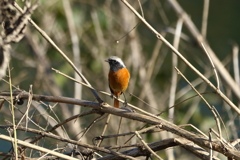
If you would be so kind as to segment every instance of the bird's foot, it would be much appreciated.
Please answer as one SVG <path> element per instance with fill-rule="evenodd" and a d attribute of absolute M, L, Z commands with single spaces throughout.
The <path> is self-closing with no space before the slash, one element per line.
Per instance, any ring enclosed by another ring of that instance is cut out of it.
<path fill-rule="evenodd" d="M 127 107 L 128 105 L 127 101 L 125 100 L 123 104 L 124 107 Z"/>
<path fill-rule="evenodd" d="M 110 98 L 112 98 L 113 100 L 114 97 L 113 93 L 112 95 L 111 93 Z"/>

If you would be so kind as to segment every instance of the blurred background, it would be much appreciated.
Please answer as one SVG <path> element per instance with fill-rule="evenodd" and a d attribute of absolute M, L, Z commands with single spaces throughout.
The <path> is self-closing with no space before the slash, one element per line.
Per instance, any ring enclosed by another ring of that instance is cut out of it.
<path fill-rule="evenodd" d="M 201 93 L 207 93 L 203 95 L 210 104 L 216 107 L 226 126 L 230 139 L 236 139 L 239 134 L 239 120 L 236 113 L 217 95 L 190 69 L 179 59 L 174 58 L 171 50 L 158 39 L 121 1 L 105 0 L 96 1 L 74 0 L 54 0 L 50 1 L 41 0 L 38 7 L 31 16 L 32 20 L 39 26 L 74 63 L 94 88 L 109 92 L 107 75 L 110 67 L 104 60 L 113 55 L 121 57 L 131 74 L 129 87 L 125 94 L 128 102 L 142 109 L 154 114 L 167 110 L 160 115 L 165 119 L 169 120 L 178 125 L 187 124 L 193 124 L 207 135 L 210 127 L 216 129 L 214 118 L 205 103 L 199 97 L 189 98 L 197 94 L 189 86 L 182 77 L 178 75 L 173 85 L 174 66 L 177 66 L 180 70 L 197 89 Z M 11 55 L 11 68 L 12 82 L 15 86 L 27 91 L 32 83 L 34 94 L 73 97 L 85 100 L 97 102 L 91 91 L 86 87 L 77 84 L 65 77 L 55 72 L 50 68 L 56 69 L 72 77 L 78 78 L 71 67 L 62 57 L 55 48 L 46 41 L 33 26 L 29 24 L 24 38 L 18 43 L 12 44 Z M 238 46 L 240 42 L 240 23 L 239 19 L 240 13 L 240 0 L 223 0 L 221 1 L 210 1 L 205 36 L 209 45 L 233 78 L 234 78 L 233 55 L 233 48 Z M 160 33 L 173 45 L 174 38 L 179 18 L 169 0 L 142 0 L 138 1 L 130 0 L 129 3 Z M 216 80 L 209 60 L 187 27 L 183 24 L 178 50 L 187 59 L 216 86 Z M 44 128 L 50 127 L 54 124 L 45 125 L 48 119 L 42 115 L 46 114 L 53 116 L 58 122 L 77 114 L 91 109 L 83 107 L 63 104 L 49 104 L 43 105 L 37 103 L 31 107 L 29 113 L 35 122 Z M 203 21 L 203 12 L 204 1 L 177 0 L 179 4 L 191 19 L 201 33 Z M 79 138 L 81 131 L 89 125 L 96 115 L 90 115 L 71 122 L 65 125 L 67 134 L 74 139 Z M 91 144 L 93 138 L 101 134 L 105 119 L 98 122 L 91 128 L 87 135 L 81 140 Z M 238 106 L 239 100 L 220 75 L 220 89 Z M 140 128 L 143 124 L 131 120 L 123 119 L 121 132 L 129 132 Z M 148 143 L 168 137 L 168 133 L 142 135 Z M 0 120 L 3 125 L 6 120 L 12 121 L 7 103 L 1 110 Z M 106 134 L 116 134 L 116 126 L 119 122 L 119 117 L 112 116 L 108 129 Z M 181 159 L 192 156 L 182 149 L 174 149 L 174 157 Z M 109 96 L 99 93 L 102 99 L 112 105 L 113 101 Z M 1 91 L 9 91 L 9 85 L 1 80 Z M 114 145 L 113 140 L 105 140 L 102 145 Z M 18 106 L 19 110 L 26 111 L 26 101 L 23 106 Z M 162 151 L 158 153 L 164 158 L 167 153 Z M 55 146 L 54 142 L 50 141 L 44 144 Z M 179 104 L 173 107 L 174 112 L 167 109 L 175 104 Z M 19 132 L 19 136 L 26 137 L 25 133 Z M 21 112 L 16 112 L 17 116 L 21 117 Z M 1 133 L 7 134 L 5 130 L 0 130 Z M 29 122 L 31 128 L 35 126 Z M 22 2 L 16 1 L 20 6 Z M 194 130 L 189 126 L 188 130 Z M 130 141 L 133 143 L 137 139 Z M 39 107 L 43 108 L 41 112 Z"/>

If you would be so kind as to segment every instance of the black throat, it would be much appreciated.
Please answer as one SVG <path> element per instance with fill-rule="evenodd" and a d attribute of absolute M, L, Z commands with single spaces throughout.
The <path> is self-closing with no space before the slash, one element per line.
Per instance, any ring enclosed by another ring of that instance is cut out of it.
<path fill-rule="evenodd" d="M 123 66 L 119 63 L 118 62 L 113 64 L 110 62 L 110 70 L 115 72 L 119 70 L 119 69 L 123 69 L 125 67 Z"/>

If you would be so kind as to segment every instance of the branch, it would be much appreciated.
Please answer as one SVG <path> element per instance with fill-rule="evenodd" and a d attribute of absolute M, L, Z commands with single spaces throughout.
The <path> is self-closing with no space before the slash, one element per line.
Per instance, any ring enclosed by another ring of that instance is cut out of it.
<path fill-rule="evenodd" d="M 24 141 L 18 139 L 17 142 L 20 145 L 26 146 L 26 147 L 30 148 L 46 153 L 56 156 L 60 158 L 66 159 L 69 160 L 77 160 L 79 159 L 75 158 L 59 153 L 55 151 L 51 150 L 38 146 L 35 145 Z M 2 135 L 1 133 L 0 138 L 1 139 L 5 140 L 11 142 L 12 142 L 12 138 L 5 135 Z"/>
<path fill-rule="evenodd" d="M 152 150 L 156 152 L 157 151 L 164 150 L 164 149 L 180 145 L 180 146 L 189 151 L 195 155 L 199 157 L 204 160 L 209 160 L 209 155 L 207 151 L 202 148 L 183 138 L 172 138 L 168 139 L 162 140 L 147 144 Z M 145 156 L 150 154 L 149 150 L 141 147 L 138 147 L 131 149 L 121 152 L 123 154 L 125 154 L 134 157 Z M 123 160 L 122 158 L 111 155 L 107 155 L 107 156 L 97 159 L 99 160 Z M 213 156 L 213 160 L 219 160 L 218 158 L 214 157 Z"/>
<path fill-rule="evenodd" d="M 240 98 L 240 90 L 238 86 L 229 73 L 226 69 L 213 51 L 210 47 L 206 41 L 202 36 L 190 18 L 187 14 L 181 7 L 176 0 L 168 0 L 171 4 L 173 8 L 177 14 L 177 16 L 182 17 L 185 24 L 187 28 L 188 28 L 190 32 L 200 45 L 201 45 L 202 42 L 203 44 L 210 55 L 212 59 L 214 64 L 215 64 L 218 71 L 222 77 L 227 83 L 232 90 L 238 98 L 239 100 Z M 240 113 L 237 110 L 238 114 Z M 220 92 L 219 94 L 221 94 Z"/>
<path fill-rule="evenodd" d="M 240 109 L 234 104 L 216 87 L 201 73 L 186 59 L 183 57 L 181 53 L 170 44 L 167 40 L 150 25 L 135 9 L 125 0 L 122 0 L 122 1 L 137 17 L 153 32 L 159 40 L 160 40 L 172 50 L 181 60 L 195 72 L 198 76 L 202 78 L 202 80 L 206 82 L 211 88 L 215 90 L 218 95 L 227 103 L 228 103 L 231 108 L 234 109 L 240 116 Z M 211 47 L 207 47 L 209 46 L 203 42 L 204 45 L 207 49 L 213 60 L 216 59 L 216 55 L 212 54 L 212 52 L 208 50 Z M 236 94 L 240 99 L 240 95 L 239 90 L 235 88 L 239 88 L 234 85 L 232 89 L 238 94 Z M 185 14 L 181 14 L 183 19 L 185 20 L 188 16 Z M 221 69 L 216 63 L 216 67 L 220 70 L 222 69 L 226 70 L 222 65 Z M 233 81 L 234 83 L 230 83 L 232 84 L 234 84 L 236 83 Z M 227 74 L 229 75 L 228 71 Z M 226 74 L 225 71 L 224 73 Z M 220 73 L 222 73 L 221 71 Z"/>
<path fill-rule="evenodd" d="M 49 43 L 50 44 L 55 48 L 58 52 L 69 64 L 74 70 L 82 79 L 84 82 L 90 86 L 92 85 L 87 81 L 87 80 L 82 74 L 79 70 L 74 64 L 66 55 L 54 42 L 38 25 L 30 18 L 28 18 L 28 22 L 33 25 L 33 26 Z M 95 90 L 91 90 L 94 95 L 98 101 L 98 102 L 102 102 L 102 100 L 99 96 Z M 20 6 L 15 2 L 14 5 L 18 11 L 22 13 L 23 12 Z"/>
<path fill-rule="evenodd" d="M 59 136 L 55 135 L 54 134 L 41 131 L 35 129 L 27 128 L 19 126 L 18 126 L 17 130 L 21 130 L 37 134 L 47 137 L 59 140 L 65 142 L 73 144 L 94 150 L 102 152 L 109 154 L 112 154 L 116 156 L 123 157 L 121 158 L 136 160 L 135 158 L 125 155 L 122 154 L 118 152 L 115 152 L 111 150 L 100 147 L 93 146 L 86 143 L 85 143 L 78 141 L 72 140 L 67 138 L 63 138 Z M 18 139 L 18 144 L 31 148 L 47 153 L 58 156 L 65 159 L 68 159 L 69 156 L 68 156 L 64 158 L 64 156 L 59 156 L 60 153 L 57 152 L 56 153 L 54 151 L 50 152 L 48 150 L 48 152 L 44 150 L 46 148 L 39 147 L 30 143 L 19 140 Z M 3 135 L 0 135 L 0 139 L 5 139 L 3 140 L 11 141 L 11 138 L 7 136 Z M 0 128 L 7 128 L 11 127 L 12 129 L 12 126 L 0 126 Z M 55 154 L 57 153 L 59 154 Z M 69 159 L 71 159 L 70 157 Z"/>
<path fill-rule="evenodd" d="M 159 117 L 152 117 L 150 116 L 132 112 L 125 111 L 127 110 L 112 107 L 106 103 L 99 104 L 99 103 L 83 100 L 76 99 L 72 98 L 64 97 L 44 96 L 40 95 L 32 95 L 34 100 L 40 101 L 55 102 L 65 103 L 79 105 L 86 107 L 89 107 L 95 109 L 102 111 L 100 112 L 108 113 L 119 116 L 138 121 L 153 125 L 159 125 L 159 128 L 167 131 L 189 140 L 195 143 L 200 146 L 207 147 L 205 148 L 210 148 L 210 144 L 209 139 L 204 136 L 197 134 L 191 132 L 181 128 L 178 126 L 163 119 Z M 234 158 L 240 160 L 240 152 L 235 149 L 234 147 L 230 147 L 230 145 L 224 145 L 221 141 L 217 140 L 213 140 L 211 143 L 212 145 L 212 149 L 223 154 L 228 157 Z M 13 94 L 14 96 L 18 95 L 20 99 L 21 98 L 27 99 L 28 98 L 28 94 L 27 92 L 23 92 L 19 95 L 14 92 Z M 1 93 L 0 94 L 0 98 L 9 98 L 9 93 L 3 92 Z"/>

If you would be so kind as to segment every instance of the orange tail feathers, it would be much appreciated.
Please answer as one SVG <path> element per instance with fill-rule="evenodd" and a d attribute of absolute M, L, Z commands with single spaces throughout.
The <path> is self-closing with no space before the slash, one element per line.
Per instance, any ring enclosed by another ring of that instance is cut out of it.
<path fill-rule="evenodd" d="M 114 99 L 114 106 L 115 108 L 119 108 L 119 101 L 116 99 Z"/>
<path fill-rule="evenodd" d="M 119 104 L 120 102 L 116 99 L 114 99 L 114 106 L 115 108 L 119 108 Z M 119 98 L 122 93 L 123 92 L 114 92 L 114 96 L 118 98 Z"/>

